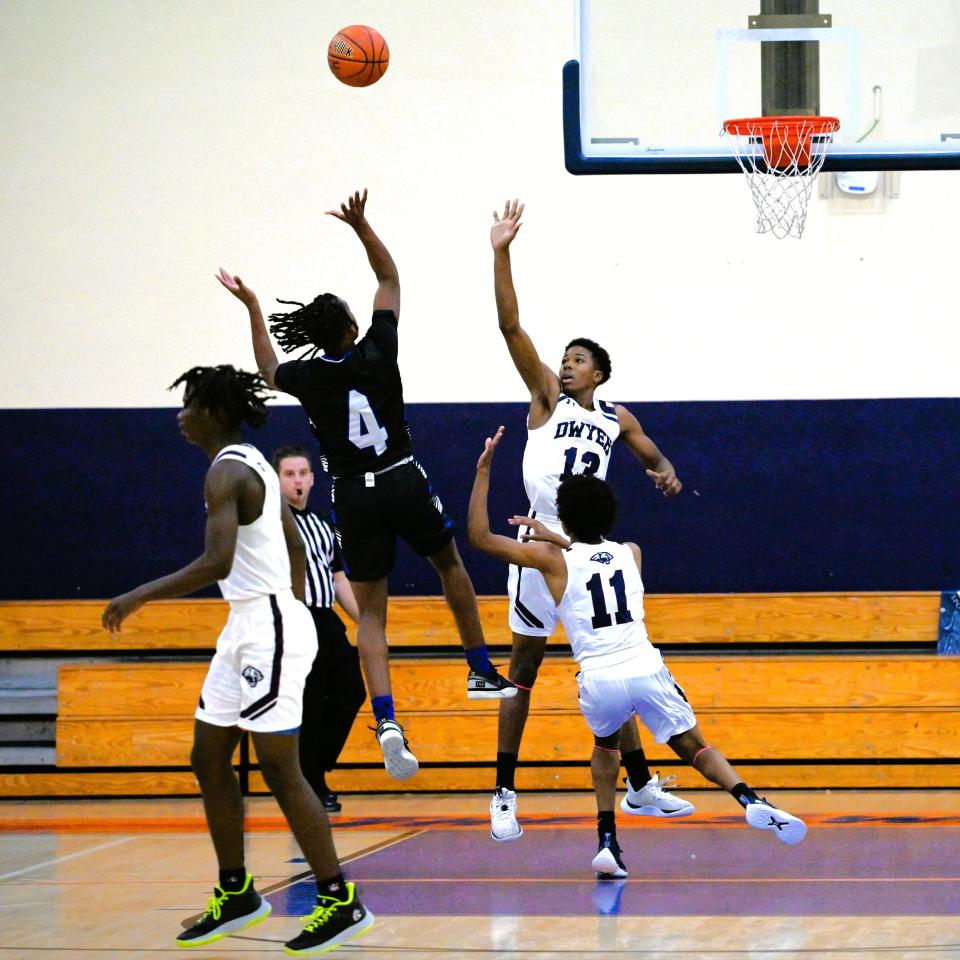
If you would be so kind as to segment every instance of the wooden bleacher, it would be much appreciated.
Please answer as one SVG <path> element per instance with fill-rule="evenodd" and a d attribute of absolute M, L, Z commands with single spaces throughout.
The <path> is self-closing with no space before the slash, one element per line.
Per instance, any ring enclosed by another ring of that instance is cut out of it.
<path fill-rule="evenodd" d="M 669 651 L 667 663 L 689 696 L 708 740 L 722 749 L 748 781 L 760 788 L 809 787 L 960 787 L 960 659 L 935 656 L 939 593 L 653 596 L 645 603 L 651 638 Z M 0 645 L 7 653 L 110 655 L 110 662 L 66 663 L 60 668 L 56 769 L 0 774 L 0 796 L 196 794 L 197 788 L 188 765 L 194 710 L 209 654 L 227 612 L 221 601 L 189 600 L 152 604 L 131 619 L 120 638 L 112 639 L 99 627 L 100 602 L 0 604 Z M 331 783 L 337 790 L 452 790 L 489 788 L 496 751 L 496 703 L 465 699 L 465 665 L 458 656 L 452 622 L 440 597 L 391 600 L 388 635 L 396 657 L 392 670 L 398 713 L 423 767 L 416 777 L 399 785 L 385 776 L 366 710 L 358 719 Z M 577 708 L 574 663 L 563 653 L 563 635 L 550 640 L 555 655 L 545 661 L 533 700 L 518 773 L 519 789 L 587 789 L 591 738 Z M 481 613 L 490 645 L 507 649 L 506 599 L 481 598 Z M 653 767 L 680 774 L 684 790 L 707 785 L 664 747 L 643 737 Z M 251 750 L 248 789 L 264 790 Z"/>

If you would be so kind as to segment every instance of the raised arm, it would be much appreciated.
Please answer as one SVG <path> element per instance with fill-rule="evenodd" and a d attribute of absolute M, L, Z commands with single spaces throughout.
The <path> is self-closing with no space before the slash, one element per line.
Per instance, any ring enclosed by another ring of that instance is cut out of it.
<path fill-rule="evenodd" d="M 467 525 L 468 541 L 472 547 L 510 563 L 539 570 L 543 575 L 554 599 L 559 603 L 565 589 L 567 577 L 565 561 L 559 548 L 549 543 L 520 543 L 511 538 L 493 533 L 490 529 L 488 511 L 490 468 L 494 452 L 504 432 L 502 425 L 493 438 L 486 438 L 484 451 L 478 462 L 474 484 L 469 504 Z"/>
<path fill-rule="evenodd" d="M 646 467 L 646 473 L 654 482 L 658 490 L 668 497 L 676 496 L 682 489 L 682 484 L 676 475 L 675 469 L 668 459 L 663 455 L 651 438 L 645 434 L 639 422 L 634 415 L 618 403 L 615 407 L 621 429 L 620 438 L 631 451 Z"/>
<path fill-rule="evenodd" d="M 345 202 L 340 205 L 340 210 L 330 210 L 325 212 L 352 227 L 363 245 L 378 283 L 378 288 L 374 298 L 373 310 L 392 310 L 399 320 L 400 300 L 400 286 L 398 270 L 390 253 L 369 224 L 365 216 L 365 206 L 368 191 L 364 189 L 362 196 L 358 191 Z"/>
<path fill-rule="evenodd" d="M 222 266 L 216 276 L 222 286 L 245 305 L 249 315 L 253 348 L 259 372 L 269 387 L 277 389 L 274 377 L 279 362 L 267 329 L 256 294 L 244 284 L 240 277 L 229 274 Z"/>
<path fill-rule="evenodd" d="M 518 301 L 512 275 L 510 246 L 519 231 L 524 205 L 517 200 L 506 202 L 502 217 L 494 210 L 490 238 L 494 253 L 494 284 L 499 326 L 515 366 L 531 395 L 531 427 L 539 426 L 553 412 L 560 390 L 559 381 L 555 373 L 541 361 L 530 337 L 520 324 Z"/>
<path fill-rule="evenodd" d="M 204 551 L 202 555 L 180 570 L 142 585 L 112 600 L 102 615 L 102 625 L 112 633 L 119 632 L 124 620 L 147 602 L 187 595 L 226 577 L 232 566 L 238 530 L 238 498 L 241 485 L 249 468 L 238 462 L 225 460 L 208 470 L 205 487 L 207 510 Z"/>

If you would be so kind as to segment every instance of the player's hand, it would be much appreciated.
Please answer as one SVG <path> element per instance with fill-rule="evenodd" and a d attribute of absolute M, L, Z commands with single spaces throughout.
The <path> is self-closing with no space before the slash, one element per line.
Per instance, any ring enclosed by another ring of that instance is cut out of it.
<path fill-rule="evenodd" d="M 248 306 L 257 302 L 256 294 L 244 284 L 240 277 L 232 275 L 221 267 L 216 277 L 220 284 L 239 300 Z"/>
<path fill-rule="evenodd" d="M 501 425 L 492 438 L 488 437 L 485 441 L 485 448 L 477 463 L 477 472 L 488 470 L 492 461 L 495 450 L 506 428 Z"/>
<path fill-rule="evenodd" d="M 664 496 L 671 497 L 675 496 L 681 492 L 682 488 L 682 484 L 672 469 L 660 472 L 647 469 L 646 474 L 653 479 L 657 488 Z"/>
<path fill-rule="evenodd" d="M 494 223 L 490 232 L 491 245 L 495 251 L 507 249 L 522 225 L 520 221 L 524 208 L 524 204 L 515 199 L 506 202 L 502 216 L 498 216 L 497 211 L 493 212 Z"/>
<path fill-rule="evenodd" d="M 365 187 L 361 196 L 358 190 L 344 203 L 340 204 L 340 210 L 329 210 L 325 213 L 346 223 L 355 229 L 365 223 L 365 216 L 364 211 L 367 198 L 367 191 Z"/>
<path fill-rule="evenodd" d="M 512 526 L 519 526 L 528 528 L 520 537 L 521 542 L 546 542 L 564 549 L 570 546 L 570 541 L 561 535 L 549 529 L 539 519 L 518 515 L 508 518 L 508 524 Z"/>
<path fill-rule="evenodd" d="M 102 626 L 112 634 L 120 633 L 122 624 L 126 618 L 135 612 L 143 605 L 143 601 L 138 598 L 137 591 L 130 591 L 110 601 L 102 616 Z"/>

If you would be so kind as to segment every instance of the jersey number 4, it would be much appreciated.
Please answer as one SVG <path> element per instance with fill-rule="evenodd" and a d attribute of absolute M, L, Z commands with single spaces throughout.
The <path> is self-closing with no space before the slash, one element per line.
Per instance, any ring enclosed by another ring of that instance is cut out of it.
<path fill-rule="evenodd" d="M 594 609 L 594 615 L 592 619 L 592 628 L 597 629 L 612 626 L 613 620 L 608 611 L 603 582 L 599 573 L 595 573 L 588 581 L 586 585 L 591 595 Z M 624 575 L 622 570 L 617 570 L 609 581 L 614 590 L 617 607 L 615 611 L 616 624 L 623 624 L 632 622 L 633 618 L 627 606 Z"/>
<path fill-rule="evenodd" d="M 383 454 L 387 447 L 387 431 L 378 422 L 366 396 L 358 391 L 352 389 L 349 393 L 349 439 L 357 448 L 362 449 L 373 447 L 377 455 Z"/>

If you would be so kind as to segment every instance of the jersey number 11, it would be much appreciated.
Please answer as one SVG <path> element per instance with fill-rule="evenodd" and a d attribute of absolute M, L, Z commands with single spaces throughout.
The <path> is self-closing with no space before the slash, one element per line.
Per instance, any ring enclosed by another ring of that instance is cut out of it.
<path fill-rule="evenodd" d="M 588 581 L 586 585 L 591 595 L 594 609 L 594 615 L 592 619 L 592 628 L 597 629 L 611 626 L 613 622 L 607 608 L 603 583 L 599 573 L 595 573 Z M 622 624 L 633 622 L 632 615 L 627 607 L 625 584 L 623 570 L 617 570 L 609 581 L 615 592 L 617 607 L 615 612 L 616 624 Z"/>

